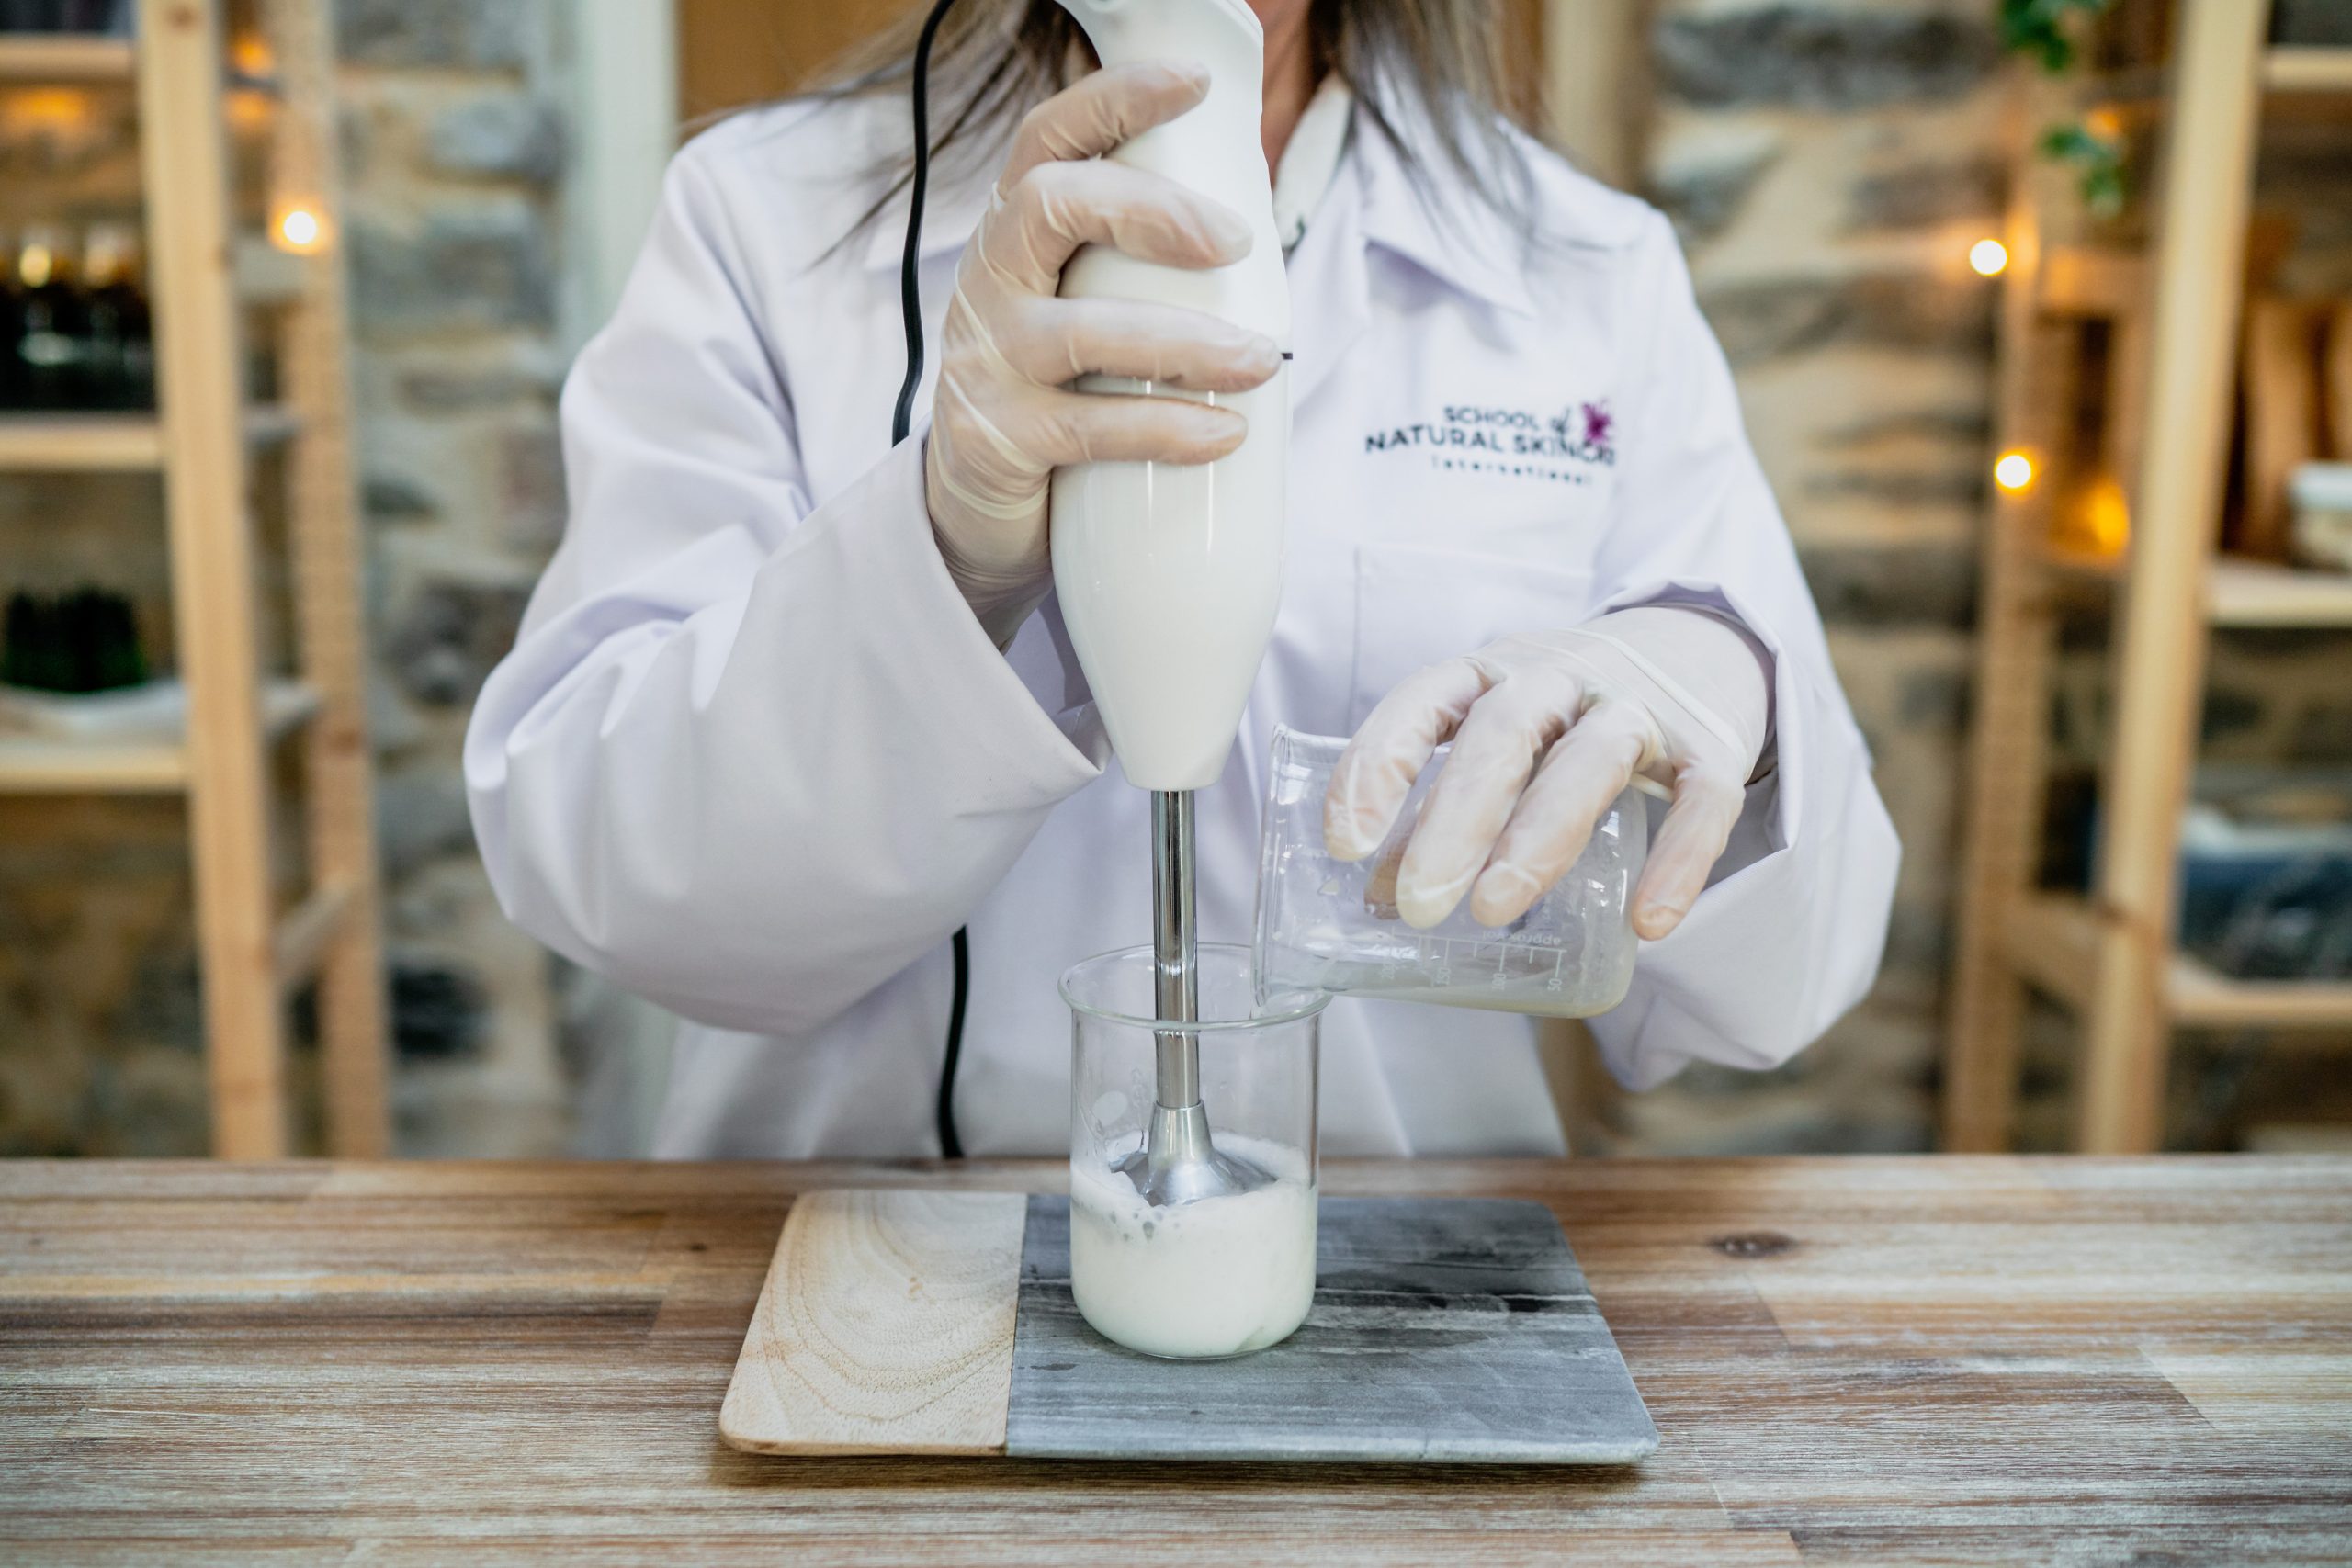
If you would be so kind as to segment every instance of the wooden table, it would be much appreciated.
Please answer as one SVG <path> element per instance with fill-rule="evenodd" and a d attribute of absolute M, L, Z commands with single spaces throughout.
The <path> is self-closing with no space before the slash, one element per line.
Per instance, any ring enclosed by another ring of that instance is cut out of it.
<path fill-rule="evenodd" d="M 1047 1188 L 1047 1165 L 832 1166 L 24 1164 L 0 1167 L 0 1561 L 396 1563 L 1068 1562 L 1758 1562 L 2240 1563 L 2352 1561 L 2352 1160 L 2237 1158 L 2117 1161 L 1971 1159 L 1330 1165 L 1329 1191 L 1507 1194 L 1544 1200 L 1562 1216 L 1663 1434 L 1661 1452 L 1636 1472 L 751 1459 L 718 1442 L 715 1416 L 780 1223 L 795 1191 L 820 1185 L 933 1183 Z"/>

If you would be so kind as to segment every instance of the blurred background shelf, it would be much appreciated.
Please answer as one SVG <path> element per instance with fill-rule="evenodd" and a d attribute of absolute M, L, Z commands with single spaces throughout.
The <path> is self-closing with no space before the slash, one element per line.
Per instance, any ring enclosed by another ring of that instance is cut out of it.
<path fill-rule="evenodd" d="M 165 463 L 166 444 L 163 423 L 154 413 L 0 413 L 0 472 L 120 471 L 161 468 Z M 241 418 L 245 440 L 256 448 L 282 445 L 300 432 L 301 417 L 293 410 L 279 405 L 261 405 L 247 409 Z"/>
<path fill-rule="evenodd" d="M 2240 980 L 2222 974 L 2193 956 L 2176 953 L 2166 977 L 2166 1000 L 2175 1024 L 2193 1028 L 2258 1028 L 2336 1031 L 2352 1028 L 2352 982 L 2267 980 Z"/>
<path fill-rule="evenodd" d="M 2192 953 L 2173 952 L 2164 979 L 2164 1003 L 2173 1027 L 2210 1029 L 2266 1028 L 2298 1030 L 2352 1029 L 2352 982 L 2240 979 L 2224 974 Z M 2094 1005 L 2102 944 L 2117 935 L 2116 923 L 2079 895 L 2044 891 L 2021 898 L 2013 908 L 2004 939 L 2007 959 L 2019 977 L 2041 992 L 2077 1009 Z"/>
<path fill-rule="evenodd" d="M 161 422 L 152 414 L 126 413 L 0 413 L 0 472 L 137 470 L 157 468 L 164 459 Z"/>
<path fill-rule="evenodd" d="M 0 794 L 170 794 L 187 788 L 190 776 L 186 745 L 175 739 L 82 739 L 0 733 Z M 271 745 L 284 740 L 315 717 L 321 707 L 320 693 L 298 682 L 275 680 L 263 690 L 261 719 L 264 735 Z"/>
<path fill-rule="evenodd" d="M 2266 89 L 2277 94 L 2352 94 L 2352 48 L 2288 47 L 2270 49 L 2264 58 L 2262 78 Z"/>
<path fill-rule="evenodd" d="M 2293 99 L 2352 96 L 2352 48 L 2309 45 L 2280 45 L 2268 48 L 2260 55 L 2260 83 L 2269 96 L 2262 109 L 2293 107 Z M 2083 107 L 2110 110 L 2125 116 L 2143 116 L 2160 111 L 2173 85 L 2172 69 L 2143 65 L 2124 67 L 2090 75 L 2082 80 L 2076 96 Z M 2242 5 L 2264 5 L 2267 0 L 2235 0 Z"/>
<path fill-rule="evenodd" d="M 2213 627 L 2322 629 L 2352 626 L 2352 574 L 2289 566 L 2221 554 L 2211 560 L 2205 587 L 2207 619 Z M 2041 570 L 2069 581 L 2108 590 L 2120 583 L 2130 572 L 2128 558 L 2042 546 L 2031 557 Z"/>
<path fill-rule="evenodd" d="M 152 743 L 99 743 L 7 737 L 0 739 L 0 794 L 23 795 L 96 794 L 168 794 L 185 789 L 188 776 L 186 750 L 181 746 Z"/>
<path fill-rule="evenodd" d="M 136 47 L 130 39 L 67 34 L 24 33 L 0 36 L 0 82 L 73 84 L 133 80 L 136 70 Z"/>
<path fill-rule="evenodd" d="M 2211 624 L 2224 627 L 2352 627 L 2352 575 L 2314 570 L 2302 570 L 2224 555 L 2214 559 L 2207 583 Z"/>

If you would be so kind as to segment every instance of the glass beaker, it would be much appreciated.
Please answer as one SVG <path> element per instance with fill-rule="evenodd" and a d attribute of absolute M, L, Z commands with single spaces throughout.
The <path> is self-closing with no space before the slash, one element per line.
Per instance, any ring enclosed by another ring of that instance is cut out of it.
<path fill-rule="evenodd" d="M 1172 1359 L 1215 1359 L 1249 1353 L 1283 1340 L 1303 1322 L 1314 1294 L 1317 1233 L 1317 1107 L 1319 992 L 1256 984 L 1250 950 L 1237 944 L 1201 944 L 1196 953 L 1200 1021 L 1181 1025 L 1155 1018 L 1154 953 L 1147 946 L 1087 958 L 1064 973 L 1059 988 L 1072 1013 L 1070 1263 L 1075 1303 L 1089 1324 L 1108 1338 L 1146 1354 Z M 1244 1192 L 1165 1207 L 1151 1206 L 1118 1165 L 1141 1147 L 1154 1104 L 1158 1043 L 1171 1032 L 1198 1039 L 1200 1095 L 1216 1153 L 1261 1171 L 1268 1180 Z"/>
<path fill-rule="evenodd" d="M 1262 985 L 1560 1017 L 1584 1017 L 1606 1011 L 1623 999 L 1632 977 L 1637 943 L 1630 920 L 1630 904 L 1647 853 L 1647 817 L 1640 790 L 1629 786 L 1604 813 L 1578 861 L 1524 916 L 1499 929 L 1478 924 L 1469 913 L 1467 898 L 1434 928 L 1418 931 L 1402 920 L 1394 903 L 1395 874 L 1449 748 L 1441 747 L 1416 780 L 1387 839 L 1376 852 L 1357 863 L 1337 861 L 1325 849 L 1322 811 L 1332 769 L 1347 741 L 1278 728 L 1273 739 L 1264 813 L 1255 935 L 1257 969 Z"/>

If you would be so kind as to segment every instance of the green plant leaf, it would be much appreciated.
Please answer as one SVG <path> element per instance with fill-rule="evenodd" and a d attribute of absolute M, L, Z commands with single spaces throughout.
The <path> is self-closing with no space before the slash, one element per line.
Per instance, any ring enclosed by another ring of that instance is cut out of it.
<path fill-rule="evenodd" d="M 2051 126 L 2039 138 L 2036 149 L 2047 158 L 2078 170 L 2078 192 L 2090 214 L 2104 220 L 2117 217 L 2128 203 L 2129 190 L 2125 145 L 2118 139 L 2103 136 L 2080 122 Z"/>
<path fill-rule="evenodd" d="M 2071 68 L 2076 60 L 2076 49 L 2068 26 L 2069 16 L 2077 13 L 2094 15 L 2106 11 L 2112 0 L 1999 0 L 1998 27 L 2001 44 L 2007 51 L 2034 56 L 2044 71 L 2054 75 Z"/>

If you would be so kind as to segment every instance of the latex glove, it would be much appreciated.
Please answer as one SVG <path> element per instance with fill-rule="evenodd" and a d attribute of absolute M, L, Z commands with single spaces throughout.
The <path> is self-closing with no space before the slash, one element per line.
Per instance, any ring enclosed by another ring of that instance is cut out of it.
<path fill-rule="evenodd" d="M 1279 346 L 1271 339 L 1197 310 L 1148 303 L 1056 299 L 1063 267 L 1083 244 L 1106 244 L 1140 260 L 1195 270 L 1232 264 L 1247 254 L 1253 242 L 1246 222 L 1230 209 L 1163 177 L 1101 159 L 1125 141 L 1196 106 L 1208 91 L 1205 71 L 1169 65 L 1129 65 L 1097 72 L 1046 101 L 1024 118 L 983 220 L 962 257 L 942 337 L 940 377 L 925 456 L 927 503 L 939 548 L 963 596 L 1001 647 L 1051 586 L 1046 513 L 1051 469 L 1093 459 L 1204 464 L 1230 454 L 1246 439 L 1247 423 L 1238 412 L 1183 399 L 1073 392 L 1065 384 L 1093 372 L 1206 392 L 1240 392 L 1265 383 L 1281 366 Z"/>
<path fill-rule="evenodd" d="M 1638 773 L 1672 787 L 1672 804 L 1651 847 L 1633 906 L 1635 932 L 1653 941 L 1673 931 L 1700 894 L 1736 821 L 1771 728 L 1769 656 L 1744 628 L 1699 608 L 1661 604 L 1621 611 L 1574 629 L 1503 639 L 1408 676 L 1374 709 L 1335 766 L 1325 805 L 1325 840 L 1334 857 L 1359 861 L 1383 844 L 1413 782 L 1437 746 L 1451 738 L 1454 748 L 1427 798 L 1396 874 L 1396 908 L 1408 923 L 1425 930 L 1444 919 L 1468 892 L 1474 919 L 1495 927 L 1518 918 L 1572 866 L 1610 804 Z"/>

